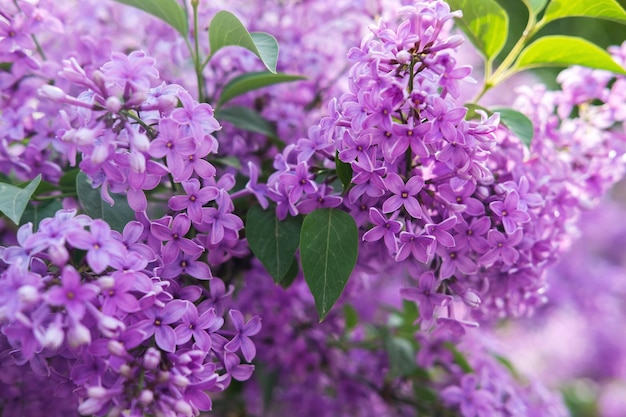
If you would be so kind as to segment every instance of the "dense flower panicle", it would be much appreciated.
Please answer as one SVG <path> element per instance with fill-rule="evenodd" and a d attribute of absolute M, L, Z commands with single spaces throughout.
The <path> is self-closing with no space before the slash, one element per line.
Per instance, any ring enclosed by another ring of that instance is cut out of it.
<path fill-rule="evenodd" d="M 4 357 L 16 360 L 7 369 L 31 365 L 25 379 L 54 373 L 66 390 L 72 404 L 79 400 L 78 412 L 84 415 L 98 414 L 108 410 L 128 409 L 135 414 L 164 412 L 167 416 L 195 414 L 211 408 L 211 402 L 204 390 L 221 391 L 227 387 L 231 378 L 242 380 L 249 377 L 252 367 L 243 363 L 234 368 L 233 363 L 241 351 L 247 362 L 254 357 L 255 346 L 250 338 L 260 330 L 260 317 L 252 317 L 245 325 L 243 315 L 235 310 L 229 310 L 234 333 L 228 330 L 223 317 L 216 314 L 223 309 L 206 297 L 200 311 L 191 301 L 197 301 L 204 291 L 185 282 L 186 268 L 168 280 L 154 274 L 163 262 L 129 235 L 140 234 L 142 230 L 127 228 L 125 233 L 134 243 L 128 247 L 122 242 L 123 235 L 110 232 L 103 221 L 91 219 L 74 211 L 59 211 L 56 217 L 42 221 L 40 229 L 33 232 L 31 223 L 23 226 L 21 246 L 6 247 L 2 253 L 0 331 Z M 114 247 L 117 260 L 101 266 L 101 253 L 90 256 L 96 246 L 103 250 Z M 54 257 L 62 245 L 77 267 L 62 265 Z M 3 381 L 3 393 L 20 383 L 20 379 Z M 134 383 L 141 373 L 145 389 L 137 394 Z M 210 278 L 210 271 L 196 273 L 203 279 Z M 201 267 L 193 267 L 190 259 L 190 270 L 202 271 Z M 211 291 L 211 296 L 217 299 L 221 293 Z M 50 239 L 50 230 L 55 230 L 55 240 Z M 12 397 L 3 395 L 3 405 Z M 175 403 L 177 411 L 167 411 Z M 144 259 L 142 252 L 151 256 Z M 181 409 L 192 410 L 185 414 Z"/>

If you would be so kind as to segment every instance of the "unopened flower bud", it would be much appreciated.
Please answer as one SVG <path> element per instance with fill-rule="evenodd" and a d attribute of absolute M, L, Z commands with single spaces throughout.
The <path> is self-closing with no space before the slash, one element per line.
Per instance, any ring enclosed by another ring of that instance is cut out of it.
<path fill-rule="evenodd" d="M 120 357 L 125 355 L 126 354 L 126 350 L 124 346 L 121 342 L 114 340 L 110 340 L 107 345 L 107 347 L 109 351 L 112 355 L 118 356 Z"/>
<path fill-rule="evenodd" d="M 98 386 L 87 387 L 87 396 L 91 398 L 97 399 L 101 399 L 106 398 L 107 394 L 107 390 L 104 387 Z"/>
<path fill-rule="evenodd" d="M 145 405 L 149 404 L 153 401 L 154 397 L 154 393 L 149 390 L 145 389 L 141 391 L 141 392 L 138 399 L 139 402 Z"/>
<path fill-rule="evenodd" d="M 33 286 L 29 285 L 25 285 L 20 287 L 18 291 L 18 296 L 20 301 L 25 304 L 32 304 L 40 299 L 40 294 L 38 290 Z"/>
<path fill-rule="evenodd" d="M 411 55 L 408 51 L 404 50 L 400 50 L 396 55 L 396 60 L 401 64 L 408 64 L 411 60 Z"/>
<path fill-rule="evenodd" d="M 186 416 L 193 416 L 193 411 L 190 405 L 186 402 L 182 400 L 178 400 L 174 405 L 174 409 L 179 413 Z"/>
<path fill-rule="evenodd" d="M 113 96 L 106 98 L 105 106 L 107 110 L 113 113 L 117 113 L 121 110 L 122 104 L 118 97 L 114 96 Z"/>
<path fill-rule="evenodd" d="M 38 93 L 40 97 L 49 99 L 54 100 L 65 100 L 66 94 L 63 90 L 58 87 L 49 84 L 45 84 L 38 89 Z"/>
<path fill-rule="evenodd" d="M 143 357 L 143 365 L 146 369 L 150 370 L 154 370 L 158 367 L 161 360 L 161 356 L 160 351 L 152 347 L 149 347 Z"/>

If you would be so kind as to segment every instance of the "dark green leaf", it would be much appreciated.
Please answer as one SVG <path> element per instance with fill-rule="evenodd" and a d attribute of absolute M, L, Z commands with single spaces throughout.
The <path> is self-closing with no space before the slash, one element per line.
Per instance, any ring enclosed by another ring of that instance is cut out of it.
<path fill-rule="evenodd" d="M 76 178 L 81 169 L 75 168 L 64 173 L 59 180 L 59 184 L 60 188 L 67 191 L 71 190 L 75 191 L 76 187 Z"/>
<path fill-rule="evenodd" d="M 215 117 L 220 121 L 226 121 L 231 123 L 236 127 L 240 129 L 265 135 L 272 138 L 276 138 L 276 132 L 273 125 L 265 119 L 257 112 L 251 108 L 240 106 L 234 106 L 218 110 L 215 113 Z"/>
<path fill-rule="evenodd" d="M 524 144 L 528 148 L 530 147 L 534 134 L 534 128 L 530 119 L 523 114 L 515 110 L 508 108 L 494 108 L 490 110 L 495 113 L 500 113 L 500 119 L 503 124 L 511 130 Z"/>
<path fill-rule="evenodd" d="M 292 261 L 291 265 L 285 276 L 282 279 L 279 284 L 284 288 L 286 289 L 294 282 L 298 275 L 299 269 L 299 265 L 297 260 L 298 259 L 294 257 Z"/>
<path fill-rule="evenodd" d="M 41 175 L 39 175 L 28 183 L 27 187 L 21 188 L 17 187 L 10 184 L 0 183 L 0 212 L 4 213 L 11 221 L 17 225 L 20 224 L 20 220 L 28 203 L 41 181 Z"/>
<path fill-rule="evenodd" d="M 217 105 L 219 107 L 233 98 L 246 93 L 263 87 L 281 83 L 296 81 L 305 79 L 305 77 L 280 73 L 274 73 L 263 71 L 244 74 L 234 78 L 227 83 L 222 90 Z"/>
<path fill-rule="evenodd" d="M 390 376 L 393 378 L 410 375 L 416 370 L 415 359 L 415 348 L 411 343 L 411 342 L 401 337 L 394 336 L 388 333 L 384 337 L 384 344 L 389 358 L 390 368 Z"/>
<path fill-rule="evenodd" d="M 135 219 L 135 214 L 128 204 L 125 196 L 117 194 L 111 194 L 115 204 L 111 206 L 106 202 L 102 200 L 100 189 L 94 189 L 86 175 L 82 172 L 76 176 L 76 188 L 79 200 L 86 214 L 95 219 L 101 219 L 107 222 L 112 229 L 122 232 L 127 223 Z"/>
<path fill-rule="evenodd" d="M 523 0 L 523 1 L 529 10 L 532 14 L 536 15 L 542 11 L 549 0 Z"/>
<path fill-rule="evenodd" d="M 295 253 L 298 247 L 302 222 L 301 217 L 289 217 L 282 221 L 278 220 L 273 210 L 264 210 L 258 206 L 252 206 L 247 214 L 245 230 L 248 243 L 252 251 L 273 278 L 277 284 L 284 278 L 293 262 Z"/>
<path fill-rule="evenodd" d="M 597 18 L 614 21 L 621 23 L 626 23 L 626 13 L 617 1 L 613 0 L 552 0 L 546 9 L 543 19 L 545 23 L 559 19 L 569 17 L 584 17 Z"/>
<path fill-rule="evenodd" d="M 209 41 L 212 56 L 220 49 L 227 46 L 239 46 L 249 50 L 260 58 L 269 71 L 276 73 L 277 60 L 278 56 L 278 45 L 274 37 L 266 33 L 257 32 L 253 33 L 249 33 L 239 19 L 233 14 L 227 11 L 222 10 L 215 15 L 209 27 Z"/>
<path fill-rule="evenodd" d="M 413 388 L 416 400 L 421 404 L 429 404 L 436 403 L 439 398 L 436 392 L 431 388 L 425 385 L 413 383 Z"/>
<path fill-rule="evenodd" d="M 132 6 L 148 13 L 162 20 L 167 23 L 181 34 L 185 38 L 187 38 L 189 30 L 188 22 L 184 11 L 176 0 L 114 0 L 120 3 Z"/>
<path fill-rule="evenodd" d="M 539 39 L 526 47 L 520 54 L 516 67 L 517 70 L 540 67 L 567 67 L 573 65 L 579 65 L 591 68 L 606 70 L 621 74 L 626 74 L 626 71 L 618 64 L 613 59 L 607 52 L 596 45 L 580 38 L 565 36 L 546 36 Z"/>
<path fill-rule="evenodd" d="M 300 238 L 300 251 L 302 267 L 306 281 L 314 298 L 320 321 L 324 319 L 341 294 L 356 263 L 358 251 L 358 234 L 355 221 L 350 215 L 337 209 L 324 208 L 313 211 L 306 216 L 303 223 Z"/>
<path fill-rule="evenodd" d="M 33 223 L 33 230 L 37 230 L 39 224 L 42 219 L 50 217 L 54 217 L 55 213 L 63 208 L 61 201 L 56 199 L 51 201 L 40 202 L 36 204 L 30 204 L 24 211 L 21 219 L 20 224 L 24 224 L 29 222 Z"/>
<path fill-rule="evenodd" d="M 451 9 L 461 9 L 463 13 L 463 17 L 457 21 L 458 25 L 483 55 L 488 59 L 494 58 L 502 49 L 506 42 L 508 31 L 509 18 L 505 10 L 494 0 L 448 0 Z"/>
<path fill-rule="evenodd" d="M 344 191 L 350 186 L 353 174 L 353 170 L 351 164 L 341 161 L 338 156 L 338 152 L 337 150 L 335 157 L 336 172 L 342 184 Z"/>

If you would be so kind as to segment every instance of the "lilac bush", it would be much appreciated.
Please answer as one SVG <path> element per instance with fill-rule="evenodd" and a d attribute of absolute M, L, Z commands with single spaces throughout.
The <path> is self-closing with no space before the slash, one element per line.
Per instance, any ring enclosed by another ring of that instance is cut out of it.
<path fill-rule="evenodd" d="M 41 415 L 128 416 L 267 415 L 355 416 L 385 415 L 500 416 L 563 416 L 569 413 L 560 394 L 546 388 L 539 377 L 515 370 L 509 349 L 489 330 L 501 320 L 521 320 L 545 308 L 550 282 L 568 287 L 549 271 L 576 236 L 580 213 L 594 206 L 624 174 L 624 46 L 602 50 L 578 38 L 536 35 L 548 22 L 574 15 L 626 22 L 626 13 L 612 0 L 602 0 L 598 9 L 576 0 L 566 8 L 556 1 L 523 1 L 529 12 L 527 31 L 506 51 L 507 13 L 491 0 L 482 0 L 480 13 L 469 0 L 397 2 L 219 2 L 163 0 L 83 1 L 77 3 L 0 0 L 0 361 L 0 408 L 3 416 Z M 561 89 L 551 92 L 542 84 L 523 87 L 506 107 L 483 107 L 482 96 L 521 70 L 554 64 L 568 67 L 556 79 Z M 484 57 L 483 77 L 464 61 L 463 52 L 474 48 Z M 554 54 L 564 44 L 580 54 Z M 477 96 L 469 101 L 467 88 L 478 84 Z"/>

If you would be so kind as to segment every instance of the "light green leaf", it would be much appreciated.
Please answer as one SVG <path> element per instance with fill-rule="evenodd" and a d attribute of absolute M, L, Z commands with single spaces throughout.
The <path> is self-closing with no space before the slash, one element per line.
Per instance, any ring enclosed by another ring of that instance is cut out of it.
<path fill-rule="evenodd" d="M 265 71 L 263 72 L 256 72 L 244 74 L 234 78 L 225 85 L 221 92 L 217 105 L 219 107 L 233 98 L 251 91 L 267 86 L 276 84 L 301 80 L 305 79 L 305 77 L 280 73 L 273 73 Z"/>
<path fill-rule="evenodd" d="M 14 224 L 18 225 L 28 203 L 41 181 L 41 175 L 39 175 L 28 183 L 26 187 L 22 188 L 14 186 L 10 184 L 0 183 L 0 211 L 8 217 Z"/>
<path fill-rule="evenodd" d="M 626 74 L 626 70 L 616 63 L 608 53 L 596 45 L 581 38 L 565 36 L 545 36 L 537 40 L 528 46 L 521 52 L 517 63 L 515 69 L 520 70 L 539 67 L 567 67 L 573 65 L 578 65 L 596 69 L 606 70 L 621 74 Z"/>
<path fill-rule="evenodd" d="M 476 111 L 478 110 L 482 111 L 489 115 L 490 111 L 486 108 L 477 104 L 471 103 L 467 103 L 463 105 L 468 109 L 468 110 L 465 117 L 466 120 L 475 120 L 473 119 L 481 120 L 481 115 Z"/>
<path fill-rule="evenodd" d="M 616 0 L 552 0 L 546 9 L 543 19 L 543 24 L 559 19 L 569 17 L 584 17 L 597 18 L 614 21 L 626 24 L 626 13 Z"/>
<path fill-rule="evenodd" d="M 336 151 L 335 159 L 336 171 L 339 178 L 342 184 L 344 191 L 350 186 L 353 174 L 353 170 L 351 164 L 341 161 L 338 156 L 339 152 Z"/>
<path fill-rule="evenodd" d="M 95 219 L 101 219 L 107 222 L 112 229 L 121 232 L 128 222 L 135 220 L 135 214 L 128 204 L 125 196 L 117 194 L 111 194 L 115 204 L 111 206 L 103 200 L 99 189 L 94 189 L 85 173 L 81 172 L 76 176 L 76 188 L 79 200 L 86 214 Z"/>
<path fill-rule="evenodd" d="M 500 113 L 500 121 L 514 133 L 524 144 L 528 148 L 530 147 L 534 134 L 534 128 L 530 119 L 523 114 L 515 110 L 508 108 L 493 108 L 490 112 L 496 113 Z"/>
<path fill-rule="evenodd" d="M 295 253 L 298 247 L 302 222 L 301 217 L 289 217 L 282 221 L 279 220 L 273 210 L 264 210 L 258 206 L 252 206 L 247 214 L 245 230 L 248 243 L 253 253 L 260 261 L 276 283 L 280 283 L 287 274 L 293 262 Z"/>
<path fill-rule="evenodd" d="M 215 113 L 215 117 L 220 121 L 226 121 L 231 123 L 236 127 L 248 131 L 262 134 L 272 138 L 276 138 L 276 132 L 274 126 L 253 109 L 241 106 L 234 106 L 217 110 Z"/>
<path fill-rule="evenodd" d="M 550 0 L 523 0 L 524 3 L 532 14 L 536 15 L 542 11 L 545 7 L 547 3 Z"/>
<path fill-rule="evenodd" d="M 313 296 L 320 321 L 324 319 L 341 294 L 356 263 L 358 251 L 358 234 L 355 221 L 350 215 L 337 209 L 323 208 L 309 213 L 304 219 L 300 236 L 300 251 L 302 267 L 306 281 Z"/>
<path fill-rule="evenodd" d="M 181 34 L 185 38 L 187 38 L 189 30 L 188 22 L 185 13 L 183 9 L 176 0 L 114 0 L 120 3 L 135 7 L 148 13 L 162 20 L 167 23 Z"/>
<path fill-rule="evenodd" d="M 502 49 L 505 45 L 508 33 L 509 17 L 505 10 L 494 0 L 448 0 L 451 9 L 462 9 L 463 17 L 456 21 L 458 25 L 483 55 L 488 59 L 494 58 Z"/>
<path fill-rule="evenodd" d="M 239 19 L 233 14 L 227 11 L 222 10 L 215 15 L 209 27 L 209 42 L 212 56 L 220 49 L 227 46 L 239 46 L 247 49 L 259 57 L 270 72 L 276 73 L 276 69 L 278 56 L 278 45 L 276 39 L 272 36 L 266 33 L 259 32 L 249 33 Z"/>

